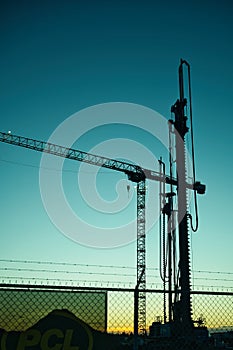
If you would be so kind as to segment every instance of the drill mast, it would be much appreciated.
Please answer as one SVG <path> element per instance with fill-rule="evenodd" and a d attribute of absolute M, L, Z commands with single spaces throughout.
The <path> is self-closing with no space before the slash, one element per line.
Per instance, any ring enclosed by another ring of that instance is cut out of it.
<path fill-rule="evenodd" d="M 168 283 L 168 309 L 169 323 L 173 322 L 174 328 L 174 333 L 187 336 L 192 335 L 193 331 L 191 296 L 190 246 L 189 218 L 191 222 L 191 227 L 193 231 L 197 231 L 198 225 L 197 203 L 196 196 L 197 193 L 205 194 L 205 186 L 195 181 L 195 173 L 194 150 L 193 139 L 192 116 L 191 90 L 190 77 L 190 65 L 182 59 L 179 68 L 179 98 L 171 108 L 174 118 L 169 120 L 170 179 L 173 177 L 173 165 L 174 161 L 171 155 L 174 147 L 175 152 L 176 173 L 177 181 L 177 211 L 173 207 L 173 199 L 176 194 L 172 191 L 174 183 L 170 182 L 170 191 L 166 193 L 164 186 L 160 188 L 160 206 L 163 219 L 163 226 L 160 227 L 160 234 L 163 250 L 161 249 L 164 262 L 165 256 L 169 257 L 166 265 L 163 261 L 163 270 L 161 274 L 164 284 L 164 323 L 167 323 L 166 306 L 166 283 Z M 193 186 L 196 215 L 196 228 L 193 228 L 191 215 L 188 211 L 188 191 L 189 187 L 187 181 L 187 157 L 185 143 L 185 137 L 189 129 L 187 126 L 187 117 L 185 113 L 187 104 L 187 100 L 184 96 L 184 87 L 183 66 L 187 66 L 188 72 L 189 106 L 192 146 L 193 179 L 194 187 Z M 176 229 L 178 229 L 179 247 L 179 262 L 176 267 Z M 165 173 L 165 165 L 160 159 L 160 171 Z M 167 253 L 165 247 L 166 241 L 167 239 Z M 172 298 L 175 290 L 174 303 Z M 175 141 L 172 147 L 172 138 Z M 167 223 L 164 222 L 167 215 Z M 174 277 L 174 284 L 171 284 Z M 166 232 L 167 230 L 167 238 L 165 238 Z M 174 291 L 171 289 L 174 286 Z"/>

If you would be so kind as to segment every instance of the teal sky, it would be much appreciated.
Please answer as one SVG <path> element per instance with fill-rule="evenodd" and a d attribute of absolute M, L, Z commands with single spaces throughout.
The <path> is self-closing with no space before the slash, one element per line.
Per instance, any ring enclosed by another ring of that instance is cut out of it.
<path fill-rule="evenodd" d="M 169 119 L 171 106 L 178 97 L 178 83 L 177 70 L 180 58 L 184 58 L 191 64 L 192 76 L 193 110 L 197 178 L 207 185 L 207 194 L 199 197 L 200 228 L 197 234 L 192 234 L 193 268 L 197 270 L 226 271 L 231 272 L 233 267 L 232 250 L 233 241 L 232 222 L 232 145 L 233 52 L 232 41 L 233 26 L 232 19 L 233 4 L 231 0 L 215 1 L 121 1 L 40 1 L 2 1 L 0 7 L 1 54 L 0 59 L 0 130 L 41 140 L 47 140 L 56 127 L 73 114 L 92 105 L 111 102 L 129 102 L 145 106 L 155 110 Z M 50 220 L 41 201 L 39 185 L 39 170 L 41 154 L 0 143 L 1 215 L 1 242 L 0 255 L 2 259 L 61 261 L 79 263 L 136 266 L 136 248 L 134 243 L 115 249 L 97 249 L 82 246 L 68 239 L 57 230 Z M 148 134 L 135 132 L 132 128 L 110 125 L 92 130 L 76 142 L 75 147 L 87 151 L 99 143 L 115 137 L 133 139 L 148 148 L 158 158 L 166 154 Z M 97 184 L 102 197 L 112 201 L 116 195 L 114 182 L 122 178 L 118 174 L 98 174 Z M 75 209 L 75 197 L 76 175 L 79 165 L 66 161 L 64 174 L 68 199 Z M 147 267 L 158 267 L 158 232 L 155 226 L 147 236 Z M 122 215 L 123 221 L 133 214 L 135 202 L 133 197 L 131 205 Z M 83 205 L 83 215 L 89 215 Z M 94 215 L 97 221 L 102 219 Z"/>

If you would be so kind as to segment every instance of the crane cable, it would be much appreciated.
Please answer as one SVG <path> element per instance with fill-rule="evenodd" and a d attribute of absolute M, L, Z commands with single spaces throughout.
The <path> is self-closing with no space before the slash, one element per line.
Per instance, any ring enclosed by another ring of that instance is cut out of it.
<path fill-rule="evenodd" d="M 195 159 L 194 144 L 193 125 L 192 106 L 191 84 L 191 77 L 190 66 L 188 62 L 184 61 L 183 62 L 187 65 L 188 71 L 188 91 L 189 101 L 190 117 L 191 135 L 192 155 L 193 180 L 195 186 L 196 181 Z M 198 212 L 197 195 L 197 191 L 198 190 L 194 189 L 194 200 L 195 216 L 196 224 L 194 228 L 193 223 L 193 219 L 191 214 L 189 212 L 188 216 L 190 220 L 191 227 L 193 232 L 197 232 L 198 228 L 199 221 L 198 216 Z"/>
<path fill-rule="evenodd" d="M 176 284 L 176 230 L 175 217 L 174 213 L 173 200 L 172 202 L 172 208 L 171 215 L 172 229 L 173 235 L 172 233 L 173 251 L 173 263 L 174 287 Z M 172 125 L 173 124 L 169 123 L 169 156 L 170 174 L 170 178 L 174 177 L 173 176 L 173 171 L 172 164 L 176 161 L 174 161 L 172 152 L 173 148 L 172 141 Z M 170 192 L 173 193 L 173 186 L 171 182 L 170 187 Z"/>
<path fill-rule="evenodd" d="M 159 265 L 160 277 L 165 284 L 166 280 L 166 269 L 167 263 L 166 254 L 165 231 L 166 227 L 165 220 L 165 215 L 166 214 L 162 213 L 165 203 L 165 199 L 164 201 L 165 195 L 165 182 L 160 182 L 160 187 L 159 191 L 160 193 L 159 198 L 160 196 L 159 205 L 159 210 L 160 214 L 159 219 Z M 165 177 L 165 164 L 162 160 L 162 158 L 161 157 L 159 161 L 160 169 L 160 175 Z"/>

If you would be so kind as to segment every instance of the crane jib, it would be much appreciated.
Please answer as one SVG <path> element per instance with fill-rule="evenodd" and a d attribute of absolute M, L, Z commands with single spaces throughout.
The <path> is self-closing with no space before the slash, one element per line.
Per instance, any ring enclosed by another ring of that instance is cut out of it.
<path fill-rule="evenodd" d="M 21 136 L 14 135 L 9 133 L 0 132 L 0 142 L 8 143 L 14 145 L 30 149 L 37 151 L 46 153 L 82 162 L 85 162 L 89 164 L 114 170 L 119 171 L 125 173 L 130 181 L 137 183 L 146 179 L 154 181 L 164 182 L 170 184 L 177 186 L 177 179 L 162 175 L 158 172 L 151 170 L 142 168 L 138 165 L 133 164 L 97 155 L 55 144 L 37 140 Z M 194 190 L 196 190 L 198 194 L 205 194 L 205 186 L 199 182 L 195 182 L 195 184 L 187 183 L 187 188 Z"/>

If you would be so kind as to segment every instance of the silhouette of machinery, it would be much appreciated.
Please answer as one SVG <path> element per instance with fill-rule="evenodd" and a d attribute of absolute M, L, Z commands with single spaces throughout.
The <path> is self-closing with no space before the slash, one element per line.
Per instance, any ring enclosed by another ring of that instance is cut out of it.
<path fill-rule="evenodd" d="M 189 82 L 189 91 L 192 144 L 193 142 L 191 102 L 190 73 L 190 65 L 182 59 L 179 68 L 179 77 L 180 97 L 172 107 L 171 111 L 175 116 L 174 120 L 169 120 L 169 135 L 174 137 L 175 142 L 176 166 L 176 177 L 173 177 L 173 162 L 170 156 L 170 173 L 168 177 L 165 172 L 165 165 L 160 158 L 160 172 L 142 168 L 140 166 L 88 153 L 58 145 L 25 137 L 14 135 L 10 132 L 6 133 L 0 131 L 0 142 L 2 142 L 57 156 L 106 168 L 126 174 L 129 180 L 137 184 L 137 268 L 136 301 L 137 309 L 135 314 L 134 331 L 136 335 L 145 333 L 146 327 L 146 262 L 145 258 L 146 254 L 145 243 L 145 205 L 146 187 L 145 183 L 146 179 L 160 182 L 160 199 L 161 211 L 163 219 L 167 216 L 168 253 L 169 309 L 169 322 L 180 325 L 178 328 L 186 332 L 191 333 L 193 328 L 192 313 L 190 294 L 191 287 L 190 280 L 190 254 L 188 220 L 191 219 L 192 226 L 192 215 L 188 212 L 187 191 L 189 189 L 194 190 L 196 214 L 197 213 L 196 194 L 205 194 L 205 185 L 195 181 L 194 151 L 192 146 L 193 178 L 191 182 L 187 179 L 185 142 L 185 136 L 188 131 L 187 122 L 187 117 L 184 112 L 188 101 L 184 97 L 183 65 L 188 66 Z M 174 282 L 175 294 L 175 298 L 173 302 L 172 297 L 172 278 L 174 277 L 175 269 L 172 272 L 172 263 L 175 267 L 175 260 L 172 261 L 172 253 L 173 249 L 172 242 L 174 242 L 176 216 L 177 214 L 179 237 L 179 282 Z M 177 211 L 173 207 L 173 197 L 176 195 L 173 190 L 174 185 L 177 190 Z M 166 267 L 164 263 L 163 270 L 164 287 L 166 284 Z M 167 323 L 165 305 L 164 301 L 164 322 Z M 170 190 L 167 194 L 165 190 L 165 185 L 170 185 Z"/>
<path fill-rule="evenodd" d="M 198 228 L 198 218 L 197 193 L 204 194 L 206 189 L 204 185 L 196 181 L 195 169 L 194 146 L 192 114 L 191 80 L 190 75 L 190 66 L 187 61 L 181 60 L 179 68 L 179 98 L 171 108 L 174 118 L 168 121 L 169 133 L 170 163 L 170 178 L 173 178 L 174 166 L 177 178 L 177 204 L 175 209 L 174 204 L 174 198 L 176 194 L 173 189 L 173 182 L 170 183 L 170 189 L 167 193 L 163 183 L 160 184 L 160 209 L 161 213 L 160 220 L 160 272 L 164 285 L 164 313 L 163 317 L 165 325 L 168 331 L 169 335 L 177 335 L 189 337 L 193 335 L 194 325 L 195 321 L 192 320 L 191 290 L 190 251 L 189 220 L 192 231 L 196 232 Z M 188 181 L 187 157 L 185 143 L 185 136 L 189 130 L 187 126 L 187 119 L 188 107 L 189 107 L 191 140 L 192 148 L 191 152 L 192 168 L 192 178 L 194 193 L 194 202 L 196 222 L 196 227 L 193 226 L 193 219 L 188 209 L 189 204 L 187 180 Z M 188 75 L 188 82 L 187 86 L 189 101 L 189 106 L 187 100 L 184 96 L 184 76 L 183 67 L 186 66 Z M 177 265 L 176 252 L 176 231 L 178 227 L 179 253 L 179 260 Z M 165 174 L 165 163 L 160 158 L 160 173 Z M 167 298 L 168 293 L 168 320 L 166 303 Z"/>

